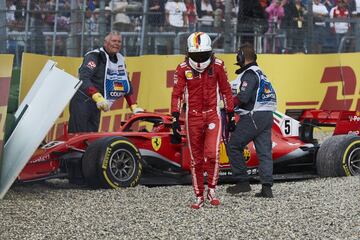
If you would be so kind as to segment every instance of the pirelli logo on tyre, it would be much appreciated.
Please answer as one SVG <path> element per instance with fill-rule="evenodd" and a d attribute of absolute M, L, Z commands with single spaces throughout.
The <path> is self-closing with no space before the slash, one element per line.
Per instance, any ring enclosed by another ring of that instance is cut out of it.
<path fill-rule="evenodd" d="M 112 147 L 107 147 L 105 155 L 102 166 L 103 169 L 107 169 L 109 160 L 111 156 L 112 151 Z"/>

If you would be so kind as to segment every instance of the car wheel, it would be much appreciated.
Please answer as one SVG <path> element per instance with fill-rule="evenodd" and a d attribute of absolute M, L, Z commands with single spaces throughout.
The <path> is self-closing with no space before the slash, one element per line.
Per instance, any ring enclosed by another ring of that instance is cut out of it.
<path fill-rule="evenodd" d="M 317 154 L 316 165 L 319 176 L 324 177 L 349 176 L 360 175 L 360 137 L 356 135 L 337 135 L 331 137 L 327 139 L 322 143 L 320 148 Z"/>
<path fill-rule="evenodd" d="M 86 150 L 82 160 L 82 169 L 85 180 L 90 187 L 99 188 L 108 188 L 131 187 L 136 186 L 139 182 L 142 172 L 141 156 L 138 150 L 128 139 L 121 137 L 105 137 L 97 140 L 90 144 Z"/>

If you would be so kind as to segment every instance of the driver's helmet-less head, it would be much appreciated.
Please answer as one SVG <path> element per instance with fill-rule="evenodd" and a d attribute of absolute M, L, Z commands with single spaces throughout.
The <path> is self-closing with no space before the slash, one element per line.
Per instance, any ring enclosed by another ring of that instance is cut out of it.
<path fill-rule="evenodd" d="M 192 68 L 197 71 L 202 72 L 208 67 L 211 61 L 212 52 L 211 41 L 210 37 L 205 33 L 201 32 L 195 32 L 190 35 L 187 40 L 188 49 L 188 53 L 189 63 Z"/>

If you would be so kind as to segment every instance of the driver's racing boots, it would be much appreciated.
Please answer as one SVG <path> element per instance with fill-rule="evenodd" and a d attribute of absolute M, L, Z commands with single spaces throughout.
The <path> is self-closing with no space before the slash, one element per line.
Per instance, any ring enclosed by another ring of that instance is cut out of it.
<path fill-rule="evenodd" d="M 196 199 L 195 204 L 194 202 L 191 206 L 192 209 L 199 209 L 204 205 L 205 199 L 204 201 L 204 196 L 198 196 L 200 197 L 196 197 Z"/>
<path fill-rule="evenodd" d="M 220 201 L 217 197 L 216 199 L 215 190 L 214 188 L 209 188 L 207 192 L 207 198 L 210 202 L 211 205 L 216 206 L 220 205 Z"/>

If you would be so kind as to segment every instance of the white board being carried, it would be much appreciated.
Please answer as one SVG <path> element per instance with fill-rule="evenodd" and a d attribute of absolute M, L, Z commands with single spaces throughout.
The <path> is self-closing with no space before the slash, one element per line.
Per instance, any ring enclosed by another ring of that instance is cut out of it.
<path fill-rule="evenodd" d="M 2 199 L 30 158 L 46 136 L 46 135 L 51 128 L 81 84 L 82 82 L 78 79 L 56 67 L 56 63 L 49 60 L 41 72 L 27 95 L 15 114 L 16 120 L 16 125 L 4 146 L 4 151 L 2 164 L 0 172 L 0 199 Z"/>

